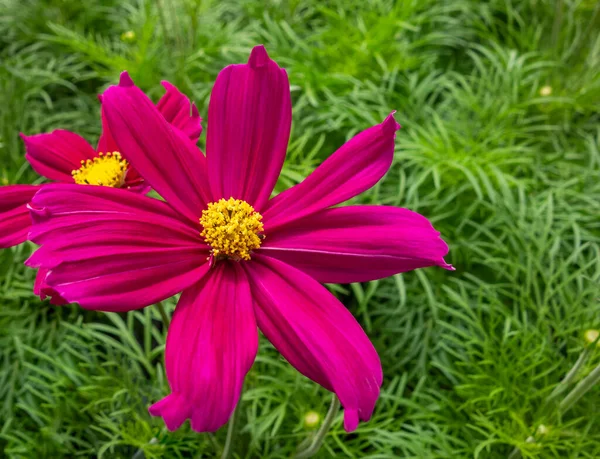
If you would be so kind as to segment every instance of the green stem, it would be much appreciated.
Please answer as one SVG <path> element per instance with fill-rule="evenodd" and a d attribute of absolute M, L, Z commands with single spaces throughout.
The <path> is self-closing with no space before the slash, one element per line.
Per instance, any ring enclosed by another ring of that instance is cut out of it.
<path fill-rule="evenodd" d="M 511 453 L 508 457 L 508 459 L 519 459 L 522 457 L 522 453 L 518 447 L 516 447 Z M 535 443 L 535 439 L 532 435 L 526 439 L 526 443 Z"/>
<path fill-rule="evenodd" d="M 132 457 L 132 459 L 145 459 L 145 455 L 143 449 L 141 448 L 140 447 Z M 154 437 L 150 440 L 149 444 L 153 444 L 157 443 L 158 439 Z"/>
<path fill-rule="evenodd" d="M 340 408 L 340 403 L 336 395 L 334 393 L 329 410 L 320 428 L 312 440 L 312 443 L 305 449 L 296 453 L 296 459 L 302 459 L 311 457 L 317 453 L 321 447 L 328 432 Z"/>
<path fill-rule="evenodd" d="M 555 7 L 555 14 L 554 21 L 551 34 L 551 43 L 554 50 L 556 47 L 560 31 L 560 28 L 562 24 L 563 16 L 563 0 L 558 0 Z"/>
<path fill-rule="evenodd" d="M 600 12 L 600 2 L 596 2 L 596 4 L 590 19 L 584 31 L 581 35 L 581 37 L 590 37 L 596 21 L 597 17 Z M 570 54 L 572 56 L 577 56 L 582 46 L 584 46 L 585 40 L 580 39 L 577 44 L 573 49 Z M 567 56 L 566 59 L 570 59 L 570 56 Z"/>
<path fill-rule="evenodd" d="M 220 451 L 221 449 L 221 447 L 219 443 L 216 439 L 214 434 L 209 432 L 210 433 L 207 433 L 208 438 L 215 451 Z"/>
<path fill-rule="evenodd" d="M 132 459 L 145 459 L 145 455 L 143 449 L 141 448 L 140 447 L 132 457 Z"/>
<path fill-rule="evenodd" d="M 589 357 L 592 352 L 592 346 L 587 346 L 584 350 L 580 355 L 574 366 L 572 368 L 563 379 L 557 386 L 549 396 L 546 401 L 546 403 L 550 401 L 560 394 L 566 390 L 568 386 L 574 379 L 577 374 L 583 366 Z"/>
<path fill-rule="evenodd" d="M 235 427 L 235 421 L 239 411 L 241 403 L 241 396 L 240 399 L 230 419 L 229 419 L 227 431 L 226 439 L 222 454 L 220 459 L 227 459 L 229 456 L 231 451 L 232 443 Z"/>
<path fill-rule="evenodd" d="M 590 388 L 600 381 L 600 365 L 578 383 L 574 389 L 558 404 L 558 414 L 561 415 L 571 408 Z M 574 379 L 586 362 L 600 338 L 595 341 L 586 347 L 579 357 L 575 364 L 563 379 L 546 399 L 544 404 L 544 408 L 555 398 L 567 389 L 568 385 L 573 382 Z M 522 454 L 519 447 L 515 447 L 508 457 L 508 459 L 520 459 Z M 534 443 L 535 439 L 532 435 L 526 439 L 526 443 Z"/>
<path fill-rule="evenodd" d="M 162 0 L 157 0 L 157 8 L 159 17 L 159 21 L 162 29 L 165 42 L 169 42 L 170 40 L 169 33 L 162 3 Z"/>
<path fill-rule="evenodd" d="M 156 303 L 156 307 L 157 307 L 163 323 L 166 330 L 169 328 L 170 322 L 168 315 L 167 315 L 162 301 L 158 301 L 160 302 Z"/>
<path fill-rule="evenodd" d="M 160 300 L 156 305 L 162 318 L 162 322 L 167 330 L 170 322 L 165 310 L 163 304 Z M 145 455 L 143 449 L 139 448 L 132 457 L 132 459 L 144 459 Z M 157 442 L 157 438 L 153 438 L 150 440 L 150 444 L 153 444 Z"/>
<path fill-rule="evenodd" d="M 559 405 L 559 412 L 562 414 L 569 410 L 575 403 L 597 383 L 600 381 L 600 364 L 595 369 L 579 382 L 573 390 L 563 399 Z"/>

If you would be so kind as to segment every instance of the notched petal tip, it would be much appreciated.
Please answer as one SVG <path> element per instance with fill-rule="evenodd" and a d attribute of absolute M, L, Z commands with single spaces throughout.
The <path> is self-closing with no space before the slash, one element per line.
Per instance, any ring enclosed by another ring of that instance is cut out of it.
<path fill-rule="evenodd" d="M 160 84 L 161 84 L 166 91 L 173 90 L 171 89 L 176 89 L 176 87 L 168 81 L 166 80 L 161 80 Z"/>
<path fill-rule="evenodd" d="M 171 393 L 148 408 L 149 413 L 153 416 L 158 417 L 162 417 L 169 431 L 174 431 L 180 428 L 183 423 L 190 418 L 191 429 L 199 433 L 206 432 L 214 432 L 222 426 L 222 422 L 214 425 L 207 424 L 205 417 L 207 415 L 200 410 L 195 409 L 192 403 L 181 394 Z"/>
<path fill-rule="evenodd" d="M 452 271 L 456 271 L 456 269 L 453 265 L 446 263 L 443 259 L 442 262 L 439 266 L 447 270 Z"/>
<path fill-rule="evenodd" d="M 41 264 L 36 256 L 37 251 L 36 251 L 28 258 L 23 262 L 24 266 L 26 266 L 30 268 L 38 268 L 42 265 Z M 29 235 L 28 233 L 28 237 L 29 239 Z"/>
<path fill-rule="evenodd" d="M 39 296 L 41 301 L 49 300 L 49 303 L 54 306 L 63 306 L 69 303 L 57 293 L 53 288 L 48 285 L 46 281 L 48 276 L 53 272 L 47 269 L 42 268 L 38 270 L 34 284 L 33 291 L 35 295 Z"/>
<path fill-rule="evenodd" d="M 134 86 L 134 83 L 127 71 L 123 71 L 120 75 L 119 84 L 119 86 L 124 87 L 129 87 Z"/>
<path fill-rule="evenodd" d="M 200 118 L 200 115 L 198 109 L 195 104 L 196 103 L 192 103 L 191 107 L 192 117 L 195 118 Z"/>
<path fill-rule="evenodd" d="M 345 431 L 349 433 L 354 431 L 358 427 L 359 421 L 359 417 L 357 409 L 344 409 L 344 427 Z"/>
<path fill-rule="evenodd" d="M 449 246 L 441 237 L 441 233 L 436 232 L 437 239 L 441 244 L 441 249 L 439 253 L 439 257 L 435 264 L 436 266 L 440 267 L 449 271 L 455 271 L 456 269 L 454 266 L 446 262 L 444 258 L 449 252 Z M 433 228 L 433 225 L 430 226 Z"/>
<path fill-rule="evenodd" d="M 384 133 L 388 135 L 392 135 L 396 133 L 395 132 L 401 128 L 401 124 L 397 123 L 394 117 L 396 111 L 394 111 L 389 114 L 381 124 L 382 129 Z"/>
<path fill-rule="evenodd" d="M 270 58 L 264 46 L 265 45 L 256 45 L 252 50 L 249 57 L 248 61 L 248 65 L 252 68 L 259 68 L 267 64 Z"/>
<path fill-rule="evenodd" d="M 31 153 L 28 153 L 28 148 L 34 145 L 36 135 L 44 135 L 42 134 L 27 135 L 21 132 L 18 134 L 24 143 L 26 148 L 25 154 L 26 158 Z"/>
<path fill-rule="evenodd" d="M 190 404 L 186 401 L 184 397 L 172 393 L 159 401 L 148 408 L 149 413 L 153 416 L 158 416 L 162 417 L 169 431 L 173 431 L 177 430 L 191 414 L 191 409 Z"/>
<path fill-rule="evenodd" d="M 50 215 L 50 211 L 47 207 L 43 206 L 39 207 L 36 206 L 34 200 L 35 200 L 35 196 L 34 195 L 31 202 L 26 204 L 27 209 L 30 211 L 30 214 L 34 214 L 37 216 L 45 217 Z"/>

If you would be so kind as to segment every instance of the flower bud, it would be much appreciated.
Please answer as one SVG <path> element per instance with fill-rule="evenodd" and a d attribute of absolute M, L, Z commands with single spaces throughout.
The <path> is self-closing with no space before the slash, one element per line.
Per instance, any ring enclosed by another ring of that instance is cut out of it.
<path fill-rule="evenodd" d="M 584 336 L 585 342 L 589 345 L 593 344 L 595 342 L 598 347 L 600 347 L 600 340 L 598 340 L 599 335 L 600 337 L 600 333 L 598 330 L 594 329 L 590 329 L 585 331 Z"/>
<path fill-rule="evenodd" d="M 135 41 L 136 36 L 135 32 L 130 30 L 130 31 L 123 32 L 121 35 L 121 40 L 125 42 L 131 42 Z"/>
<path fill-rule="evenodd" d="M 305 414 L 304 419 L 304 423 L 305 427 L 309 428 L 313 428 L 317 426 L 320 422 L 320 414 L 314 411 L 310 411 Z"/>

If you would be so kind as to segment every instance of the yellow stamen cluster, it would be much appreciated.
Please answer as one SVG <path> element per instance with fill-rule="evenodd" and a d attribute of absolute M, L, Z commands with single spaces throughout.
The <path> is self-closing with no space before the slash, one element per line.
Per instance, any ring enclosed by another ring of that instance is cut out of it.
<path fill-rule="evenodd" d="M 97 185 L 115 187 L 121 187 L 124 183 L 126 174 L 128 167 L 128 162 L 123 158 L 119 152 L 110 152 L 105 154 L 101 153 L 95 158 L 81 161 L 81 166 L 78 170 L 73 170 L 72 173 L 75 183 L 87 185 Z"/>
<path fill-rule="evenodd" d="M 213 256 L 217 259 L 222 258 L 231 258 L 237 260 L 250 260 L 251 251 L 260 247 L 263 237 L 262 233 L 264 229 L 261 215 L 247 202 L 232 198 L 224 199 L 209 204 L 207 209 L 203 211 L 200 221 L 204 229 L 201 233 L 207 244 L 211 246 Z"/>

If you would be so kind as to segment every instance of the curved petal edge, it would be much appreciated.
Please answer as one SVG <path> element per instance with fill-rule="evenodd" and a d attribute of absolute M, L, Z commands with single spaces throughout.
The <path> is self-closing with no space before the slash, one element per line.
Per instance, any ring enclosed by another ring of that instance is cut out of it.
<path fill-rule="evenodd" d="M 321 164 L 303 181 L 276 196 L 268 202 L 263 213 L 265 230 L 269 231 L 279 226 L 343 202 L 365 191 L 375 185 L 389 169 L 393 161 L 396 131 L 401 127 L 395 120 L 393 111 L 381 124 L 369 128 L 353 137 Z"/>
<path fill-rule="evenodd" d="M 450 270 L 455 269 L 443 260 L 448 252 L 448 246 L 441 238 L 427 218 L 411 210 L 389 206 L 348 206 L 324 210 L 290 222 L 271 231 L 259 251 L 304 271 L 321 283 L 342 283 L 365 282 L 420 268 L 438 266 Z"/>
<path fill-rule="evenodd" d="M 245 376 L 252 366 L 258 347 L 258 334 L 248 280 L 241 266 L 224 262 L 218 265 L 205 275 L 202 280 L 183 292 L 176 309 L 168 332 L 165 357 L 167 376 L 172 393 L 149 408 L 150 415 L 163 417 L 169 430 L 175 430 L 189 417 L 193 431 L 202 432 L 214 432 L 227 422 L 234 410 L 240 396 Z"/>
<path fill-rule="evenodd" d="M 264 334 L 287 360 L 301 373 L 336 394 L 344 408 L 345 428 L 349 431 L 356 429 L 359 420 L 366 421 L 370 419 L 379 394 L 383 376 L 380 360 L 372 344 L 354 317 L 328 290 L 306 274 L 273 258 L 256 254 L 255 262 L 246 268 L 250 279 L 258 326 Z"/>

